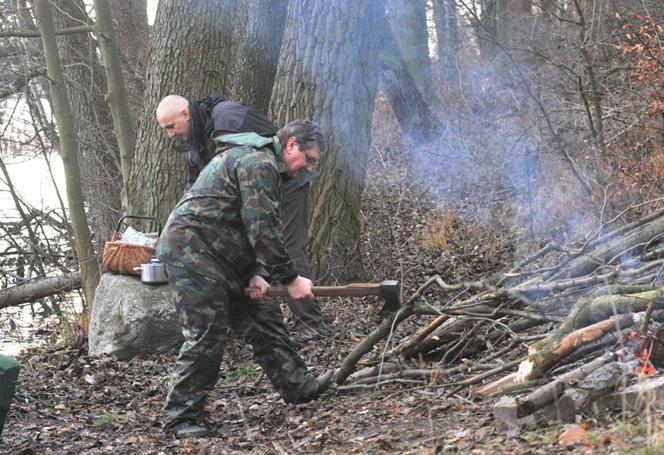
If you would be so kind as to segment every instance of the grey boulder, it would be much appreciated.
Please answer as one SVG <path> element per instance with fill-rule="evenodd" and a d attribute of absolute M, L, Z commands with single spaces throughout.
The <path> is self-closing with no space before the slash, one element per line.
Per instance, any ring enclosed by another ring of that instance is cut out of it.
<path fill-rule="evenodd" d="M 167 351 L 181 344 L 182 338 L 170 285 L 151 285 L 142 283 L 137 277 L 104 273 L 97 288 L 88 332 L 89 354 L 95 356 L 110 354 L 124 360 L 137 356 Z"/>

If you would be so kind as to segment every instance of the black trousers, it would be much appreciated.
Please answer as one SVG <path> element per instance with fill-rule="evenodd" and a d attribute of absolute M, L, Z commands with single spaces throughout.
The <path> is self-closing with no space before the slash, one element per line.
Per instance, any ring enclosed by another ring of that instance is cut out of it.
<path fill-rule="evenodd" d="M 284 225 L 284 240 L 290 256 L 295 262 L 297 274 L 307 277 L 311 277 L 311 271 L 307 254 L 307 247 L 309 236 L 308 226 L 309 182 L 302 184 L 300 179 L 296 178 L 286 184 L 284 190 L 282 208 L 282 218 Z M 318 328 L 322 320 L 322 316 L 319 304 L 315 301 L 289 299 L 287 303 L 295 319 L 293 330 L 299 330 L 310 328 Z"/>

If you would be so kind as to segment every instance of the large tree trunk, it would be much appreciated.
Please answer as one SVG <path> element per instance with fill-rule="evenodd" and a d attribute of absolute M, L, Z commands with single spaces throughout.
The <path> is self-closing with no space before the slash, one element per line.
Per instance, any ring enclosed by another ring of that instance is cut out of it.
<path fill-rule="evenodd" d="M 177 94 L 194 99 L 201 98 L 214 91 L 223 91 L 227 70 L 233 15 L 228 2 L 212 2 L 161 0 L 159 4 L 151 39 L 145 97 L 139 121 L 135 152 L 129 182 L 128 214 L 149 215 L 165 220 L 183 192 L 186 174 L 185 157 L 172 150 L 170 141 L 155 120 L 155 110 L 160 99 L 169 94 Z"/>
<path fill-rule="evenodd" d="M 405 67 L 414 80 L 420 93 L 433 94 L 431 67 L 429 55 L 428 33 L 426 15 L 426 0 L 410 0 L 406 2 L 402 0 L 387 0 L 387 16 L 399 46 Z"/>
<path fill-rule="evenodd" d="M 95 42 L 88 33 L 76 33 L 58 36 L 57 41 L 67 82 L 67 91 L 72 110 L 77 137 L 78 153 L 81 172 L 81 183 L 89 217 L 91 228 L 95 235 L 97 251 L 102 248 L 104 242 L 110 238 L 113 227 L 121 212 L 120 198 L 121 180 L 117 143 L 113 131 L 111 113 L 104 99 L 106 85 Z M 89 22 L 83 0 L 56 0 L 54 14 L 54 23 L 58 29 L 83 25 Z"/>
<path fill-rule="evenodd" d="M 82 284 L 84 296 L 89 308 L 94 300 L 94 294 L 99 278 L 99 269 L 92 244 L 90 232 L 84 208 L 84 201 L 81 188 L 80 172 L 78 163 L 74 121 L 64 85 L 64 77 L 55 39 L 54 28 L 48 0 L 35 0 L 35 15 L 41 34 L 41 38 L 47 65 L 47 69 L 52 95 L 52 104 L 59 131 L 61 155 L 65 172 L 67 195 L 73 232 L 76 244 L 78 261 L 80 266 Z"/>
<path fill-rule="evenodd" d="M 117 46 L 121 55 L 124 80 L 129 103 L 132 115 L 132 123 L 135 123 L 141 110 L 145 89 L 145 72 L 148 50 L 148 35 L 147 0 L 110 0 L 110 3 L 114 21 L 117 25 L 115 29 Z"/>
<path fill-rule="evenodd" d="M 371 122 L 377 85 L 377 73 L 374 61 L 377 46 L 374 25 L 376 14 L 383 14 L 382 2 L 356 2 L 352 0 L 318 0 L 309 2 L 291 1 L 288 14 L 270 107 L 271 118 L 280 125 L 298 118 L 312 119 L 320 123 L 328 143 L 320 165 L 322 175 L 314 186 L 314 206 L 310 228 L 312 239 L 310 246 L 314 275 L 319 278 L 352 279 L 363 273 L 359 251 L 361 235 L 360 205 L 365 179 L 370 140 Z"/>
<path fill-rule="evenodd" d="M 233 98 L 262 112 L 267 112 L 278 61 L 287 11 L 288 0 L 248 0 L 245 5 L 247 11 L 246 26 L 234 55 L 234 61 L 236 69 L 233 87 Z"/>

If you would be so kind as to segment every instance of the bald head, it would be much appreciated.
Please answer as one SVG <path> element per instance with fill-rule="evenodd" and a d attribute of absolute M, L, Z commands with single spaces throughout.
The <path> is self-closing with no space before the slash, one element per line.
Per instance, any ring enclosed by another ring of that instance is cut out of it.
<path fill-rule="evenodd" d="M 188 139 L 191 134 L 189 102 L 186 98 L 178 95 L 168 95 L 160 101 L 157 107 L 156 114 L 157 120 L 160 126 L 165 130 L 169 137 L 177 136 L 183 139 Z"/>

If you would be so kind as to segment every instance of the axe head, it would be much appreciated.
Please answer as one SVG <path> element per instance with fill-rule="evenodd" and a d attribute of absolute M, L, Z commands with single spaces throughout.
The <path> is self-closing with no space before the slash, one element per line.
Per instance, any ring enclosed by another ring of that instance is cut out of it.
<path fill-rule="evenodd" d="M 380 296 L 384 299 L 384 303 L 379 313 L 383 317 L 390 313 L 398 311 L 401 307 L 401 288 L 399 280 L 385 280 L 380 283 Z"/>

